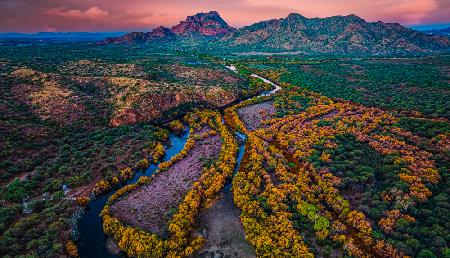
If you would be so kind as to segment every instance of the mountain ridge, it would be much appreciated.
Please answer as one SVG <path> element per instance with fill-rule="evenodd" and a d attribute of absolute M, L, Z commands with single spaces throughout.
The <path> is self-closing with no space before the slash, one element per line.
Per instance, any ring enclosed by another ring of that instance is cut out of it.
<path fill-rule="evenodd" d="M 284 18 L 264 21 L 247 26 L 227 35 L 220 40 L 226 45 L 235 48 L 246 48 L 250 50 L 265 49 L 272 51 L 302 51 L 312 53 L 327 53 L 350 54 L 360 53 L 369 54 L 390 54 L 431 52 L 449 48 L 450 42 L 447 38 L 432 36 L 421 32 L 406 28 L 397 23 L 369 22 L 355 15 L 335 16 L 324 18 L 307 18 L 299 14 L 293 13 Z"/>
<path fill-rule="evenodd" d="M 230 26 L 221 18 L 218 12 L 212 11 L 207 13 L 200 13 L 188 17 L 183 21 L 155 37 L 156 31 L 141 34 L 131 33 L 121 37 L 108 39 L 101 43 L 154 43 L 169 42 L 178 48 L 197 47 L 212 49 L 219 49 L 237 52 L 256 51 L 267 51 L 277 52 L 294 51 L 309 54 L 363 54 L 376 55 L 417 54 L 443 52 L 450 50 L 450 38 L 433 35 L 407 28 L 397 23 L 369 22 L 354 14 L 343 16 L 339 15 L 323 18 L 309 18 L 297 13 L 292 13 L 284 18 L 262 21 L 237 29 Z"/>
<path fill-rule="evenodd" d="M 122 36 L 126 34 L 126 32 L 41 32 L 31 33 L 9 32 L 2 32 L 0 35 L 0 39 L 94 39 L 99 40 L 110 37 L 118 37 Z"/>

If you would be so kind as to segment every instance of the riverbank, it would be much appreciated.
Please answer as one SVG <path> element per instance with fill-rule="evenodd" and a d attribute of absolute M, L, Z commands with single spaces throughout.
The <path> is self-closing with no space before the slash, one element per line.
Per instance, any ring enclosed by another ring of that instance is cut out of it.
<path fill-rule="evenodd" d="M 110 192 L 90 201 L 81 217 L 78 221 L 77 226 L 79 234 L 78 246 L 79 256 L 88 258 L 92 257 L 113 258 L 122 257 L 122 255 L 111 253 L 107 248 L 107 242 L 109 238 L 103 231 L 103 221 L 100 215 L 100 213 L 111 195 L 115 193 L 118 189 L 114 188 Z M 169 142 L 166 148 L 166 153 L 162 160 L 164 162 L 169 160 L 183 149 L 189 134 L 189 130 L 185 130 L 180 134 L 169 133 Z M 128 185 L 137 182 L 141 176 L 150 176 L 157 170 L 157 165 L 153 164 L 143 172 L 139 172 L 134 174 L 133 178 L 126 182 L 124 185 Z"/>

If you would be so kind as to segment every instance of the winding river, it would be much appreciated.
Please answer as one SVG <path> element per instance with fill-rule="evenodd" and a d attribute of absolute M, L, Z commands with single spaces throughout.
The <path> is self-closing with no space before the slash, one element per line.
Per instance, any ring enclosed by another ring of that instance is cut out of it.
<path fill-rule="evenodd" d="M 102 218 L 100 217 L 100 213 L 109 198 L 118 188 L 117 188 L 99 198 L 92 200 L 78 222 L 79 235 L 80 235 L 78 248 L 80 257 L 92 258 L 93 257 L 104 258 L 123 257 L 122 255 L 110 253 L 106 248 L 108 236 L 103 231 Z M 171 133 L 169 134 L 170 144 L 166 149 L 166 153 L 162 161 L 168 161 L 173 156 L 182 150 L 187 140 L 190 131 L 185 129 L 181 135 Z M 153 164 L 143 172 L 139 172 L 135 173 L 134 177 L 125 184 L 117 187 L 120 187 L 134 183 L 142 176 L 151 176 L 157 168 L 157 165 Z"/>
<path fill-rule="evenodd" d="M 137 172 L 132 179 L 98 198 L 92 200 L 88 205 L 78 222 L 79 239 L 78 244 L 78 248 L 80 257 L 93 258 L 91 257 L 102 258 L 110 258 L 125 257 L 122 253 L 115 254 L 108 250 L 107 246 L 109 237 L 103 232 L 102 218 L 100 217 L 100 213 L 110 196 L 116 192 L 119 188 L 136 182 L 142 176 L 151 176 L 157 168 L 157 165 L 153 164 L 143 172 Z M 162 161 L 167 161 L 182 150 L 188 138 L 189 130 L 185 129 L 181 135 L 171 133 L 169 134 L 170 144 L 166 149 L 166 153 Z M 234 172 L 236 173 L 239 167 L 244 154 L 246 136 L 238 132 L 235 132 L 236 137 L 240 140 L 237 159 L 237 164 Z M 250 75 L 274 86 L 274 90 L 261 92 L 258 96 L 269 96 L 282 89 L 281 87 L 266 79 L 255 74 Z M 229 178 L 226 183 L 224 188 L 226 192 L 231 192 L 232 178 Z M 226 67 L 234 72 L 238 72 L 234 65 L 226 66 Z"/>
<path fill-rule="evenodd" d="M 282 89 L 280 86 L 267 79 L 256 74 L 253 73 L 249 76 L 254 77 L 260 79 L 266 83 L 270 84 L 275 87 L 273 90 L 269 91 L 264 91 L 258 95 L 260 96 L 258 97 L 264 96 L 268 96 L 273 94 Z M 225 67 L 236 73 L 238 73 L 238 72 L 237 68 L 233 65 L 230 65 Z"/>

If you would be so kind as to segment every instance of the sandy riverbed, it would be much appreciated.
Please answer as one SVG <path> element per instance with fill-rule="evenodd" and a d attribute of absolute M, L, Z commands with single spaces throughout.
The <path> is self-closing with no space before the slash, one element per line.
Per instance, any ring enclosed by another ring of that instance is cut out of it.
<path fill-rule="evenodd" d="M 221 197 L 214 205 L 214 206 L 207 210 L 200 216 L 199 222 L 200 227 L 198 233 L 204 237 L 206 241 L 205 245 L 194 257 L 202 258 L 229 257 L 241 257 L 245 258 L 250 257 L 256 257 L 254 249 L 245 239 L 245 235 L 243 227 L 240 221 L 240 211 L 234 204 L 232 194 L 231 192 L 224 192 Z"/>
<path fill-rule="evenodd" d="M 261 123 L 263 120 L 272 118 L 275 115 L 276 111 L 275 107 L 273 105 L 273 101 L 270 101 L 257 104 L 246 106 L 238 109 L 237 112 L 240 118 L 248 130 L 255 130 L 261 127 Z"/>

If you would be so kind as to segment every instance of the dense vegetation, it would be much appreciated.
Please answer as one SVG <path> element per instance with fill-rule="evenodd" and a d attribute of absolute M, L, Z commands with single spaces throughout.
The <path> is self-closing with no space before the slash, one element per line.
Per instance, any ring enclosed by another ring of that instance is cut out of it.
<path fill-rule="evenodd" d="M 232 49 L 236 52 L 262 51 L 271 52 L 282 52 L 316 54 L 347 55 L 415 55 L 440 49 L 448 49 L 449 39 L 442 37 L 433 37 L 427 34 L 406 28 L 398 24 L 378 22 L 367 22 L 363 19 L 355 15 L 325 17 L 327 18 L 308 18 L 296 13 L 291 13 L 285 18 L 262 21 L 230 33 L 222 39 L 222 45 Z"/>
<path fill-rule="evenodd" d="M 449 123 L 446 119 L 422 118 L 408 107 L 393 113 L 331 98 L 282 82 L 295 72 L 288 68 L 300 66 L 296 60 L 256 58 L 249 60 L 259 73 L 263 73 L 272 80 L 280 82 L 285 90 L 273 99 L 277 112 L 274 118 L 263 122 L 263 128 L 249 132 L 233 113 L 233 109 L 229 109 L 228 124 L 249 136 L 243 163 L 233 182 L 236 205 L 243 211 L 241 218 L 249 241 L 255 246 L 258 255 L 295 253 L 302 256 L 315 255 L 341 255 L 345 253 L 358 257 L 369 254 L 380 257 L 399 257 L 403 255 L 411 255 L 415 257 L 446 257 L 449 252 L 448 198 L 449 144 Z M 339 92 L 331 83 L 321 87 L 316 85 L 313 89 L 330 93 L 332 88 Z M 443 103 L 436 102 L 435 110 L 428 116 L 437 116 L 436 111 L 444 107 Z M 447 87 L 440 76 L 435 85 L 443 90 Z M 296 84 L 303 86 L 307 81 L 296 77 Z M 415 80 L 410 75 L 401 80 Z M 435 87 L 422 90 L 434 92 Z M 404 114 L 411 114 L 417 117 L 408 117 Z M 432 99 L 424 99 L 430 103 Z M 269 238 L 271 242 L 263 241 Z"/>
<path fill-rule="evenodd" d="M 299 58 L 260 58 L 252 60 L 252 67 L 257 69 L 261 72 L 277 70 L 281 73 L 279 81 L 286 82 L 320 93 L 329 97 L 340 98 L 370 106 L 393 109 L 409 112 L 418 111 L 426 115 L 449 118 L 450 96 L 448 91 L 450 74 L 448 66 L 450 56 L 440 56 L 440 57 L 390 59 L 356 58 L 329 59 L 325 58 L 304 60 Z"/>

